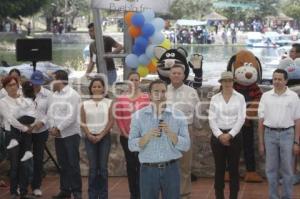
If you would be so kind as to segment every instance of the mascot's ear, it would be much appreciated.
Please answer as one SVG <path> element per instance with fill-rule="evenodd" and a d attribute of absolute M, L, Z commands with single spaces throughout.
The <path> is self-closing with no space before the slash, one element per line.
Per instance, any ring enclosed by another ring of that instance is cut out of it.
<path fill-rule="evenodd" d="M 185 57 L 189 56 L 188 55 L 187 51 L 183 48 L 182 47 L 178 47 L 180 48 L 177 48 L 177 51 L 183 55 Z"/>
<path fill-rule="evenodd" d="M 257 61 L 259 66 L 258 67 L 258 82 L 260 83 L 262 80 L 262 67 L 261 63 L 257 57 L 255 57 Z"/>
<path fill-rule="evenodd" d="M 161 46 L 155 46 L 154 49 L 154 55 L 157 60 L 159 60 L 162 56 L 167 50 L 167 49 Z"/>
<path fill-rule="evenodd" d="M 228 65 L 227 66 L 227 71 L 231 71 L 234 75 L 235 70 L 234 72 L 234 65 L 233 64 L 236 60 L 236 55 L 234 55 L 234 57 L 233 55 L 229 61 Z"/>

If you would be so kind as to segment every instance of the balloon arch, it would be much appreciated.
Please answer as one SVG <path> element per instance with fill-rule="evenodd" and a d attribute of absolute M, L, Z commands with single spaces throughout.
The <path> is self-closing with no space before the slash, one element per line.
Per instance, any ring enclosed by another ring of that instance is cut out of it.
<path fill-rule="evenodd" d="M 171 49 L 171 44 L 170 40 L 166 39 L 162 31 L 165 26 L 165 21 L 161 18 L 155 18 L 155 13 L 151 10 L 146 10 L 141 13 L 127 12 L 124 19 L 128 27 L 128 32 L 131 37 L 134 38 L 134 43 L 132 47 L 132 53 L 126 56 L 125 60 L 126 66 L 137 70 L 141 77 L 145 77 L 148 73 L 155 73 L 157 68 L 157 60 L 154 56 L 154 46 L 161 46 L 167 49 Z"/>

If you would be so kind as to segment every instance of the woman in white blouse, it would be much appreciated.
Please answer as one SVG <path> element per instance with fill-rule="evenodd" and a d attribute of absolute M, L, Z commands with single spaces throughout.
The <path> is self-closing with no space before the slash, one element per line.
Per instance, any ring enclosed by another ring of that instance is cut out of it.
<path fill-rule="evenodd" d="M 214 184 L 216 199 L 224 199 L 224 178 L 226 165 L 228 165 L 230 180 L 230 199 L 238 199 L 239 183 L 239 160 L 242 143 L 241 136 L 239 132 L 245 120 L 246 114 L 246 103 L 243 96 L 233 89 L 234 78 L 232 73 L 228 71 L 222 73 L 219 81 L 221 84 L 221 91 L 212 97 L 209 110 L 209 124 L 213 134 L 211 138 L 211 146 L 215 162 L 215 184 Z"/>
<path fill-rule="evenodd" d="M 2 79 L 2 84 L 4 88 L 7 93 L 7 95 L 0 100 L 0 114 L 3 118 L 3 123 L 4 127 L 7 137 L 7 145 L 11 138 L 11 134 L 12 126 L 20 131 L 18 131 L 17 135 L 20 139 L 19 145 L 9 150 L 8 154 L 10 162 L 10 188 L 11 198 L 17 198 L 17 193 L 18 195 L 17 189 L 19 186 L 20 190 L 21 198 L 26 198 L 27 192 L 27 188 L 29 180 L 28 179 L 28 164 L 24 162 L 25 163 L 20 163 L 20 158 L 24 155 L 25 151 L 25 147 L 24 135 L 30 134 L 32 129 L 22 124 L 14 117 L 19 113 L 22 108 L 20 105 L 21 96 L 18 94 L 19 84 L 17 78 L 13 76 L 8 76 Z"/>
<path fill-rule="evenodd" d="M 18 92 L 19 95 L 22 95 L 22 90 L 21 83 L 22 85 L 21 78 L 21 73 L 18 69 L 14 68 L 10 70 L 8 74 L 8 76 L 12 76 L 16 78 L 18 82 L 19 85 Z M 3 87 L 0 91 L 0 99 L 6 96 L 7 96 L 7 92 L 5 88 Z"/>
<path fill-rule="evenodd" d="M 22 85 L 22 90 L 23 96 L 18 98 L 17 101 L 19 108 L 18 112 L 13 115 L 20 123 L 27 126 L 31 126 L 31 128 L 33 128 L 35 121 L 38 117 L 36 107 L 36 102 L 35 104 L 34 100 L 36 97 L 34 91 L 33 84 L 29 81 L 25 81 Z M 20 138 L 19 135 L 20 131 L 12 125 L 11 128 L 10 135 L 11 133 L 11 138 L 10 142 L 7 147 L 7 149 L 11 149 L 19 145 L 20 139 L 22 139 L 24 144 L 25 153 L 23 157 L 21 158 L 21 162 L 27 161 L 29 159 L 33 157 L 33 155 L 31 151 L 32 139 L 32 134 L 22 133 Z"/>
<path fill-rule="evenodd" d="M 98 78 L 92 80 L 89 86 L 89 90 L 91 99 L 84 101 L 81 107 L 81 127 L 84 132 L 86 136 L 85 142 L 86 148 L 87 153 L 89 161 L 89 183 L 88 191 L 90 199 L 99 198 L 108 199 L 108 161 L 111 143 L 110 132 L 113 125 L 114 120 L 112 114 L 112 100 L 105 97 L 106 86 L 103 80 Z"/>

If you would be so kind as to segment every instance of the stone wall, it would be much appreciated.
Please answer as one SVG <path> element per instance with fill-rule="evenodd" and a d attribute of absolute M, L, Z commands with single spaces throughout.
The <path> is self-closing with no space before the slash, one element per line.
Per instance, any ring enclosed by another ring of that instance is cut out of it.
<path fill-rule="evenodd" d="M 205 177 L 209 177 L 213 176 L 214 166 L 213 156 L 211 151 L 210 144 L 211 131 L 208 125 L 208 121 L 204 118 L 201 122 L 201 128 L 195 130 L 192 136 L 193 144 L 193 157 L 192 172 L 198 176 Z M 112 141 L 110 156 L 109 161 L 109 176 L 122 176 L 126 175 L 126 168 L 124 156 L 119 140 L 119 134 L 118 130 L 115 125 L 111 133 Z M 211 97 L 216 91 L 218 88 L 211 86 L 205 86 L 200 89 L 199 95 L 202 102 L 209 101 Z M 88 162 L 84 146 L 84 142 L 81 142 L 80 148 L 81 158 L 81 165 L 82 175 L 88 175 Z M 256 155 L 257 165 L 257 169 L 263 176 L 264 172 L 264 160 L 260 158 Z M 55 155 L 54 150 L 53 138 L 49 137 L 48 146 L 53 155 Z M 207 110 L 210 103 L 205 103 L 201 108 L 204 116 L 207 115 Z M 241 155 L 240 168 L 242 175 L 245 170 L 243 155 Z M 86 87 L 79 87 L 74 84 L 75 87 L 83 93 L 81 94 L 86 93 Z M 47 167 L 48 169 L 53 170 L 54 166 L 52 162 L 48 160 Z M 300 94 L 300 87 L 291 88 Z M 260 87 L 265 91 L 270 89 L 270 87 L 266 86 Z M 257 134 L 255 134 L 256 138 L 257 140 Z M 255 148 L 257 151 L 257 144 Z"/>

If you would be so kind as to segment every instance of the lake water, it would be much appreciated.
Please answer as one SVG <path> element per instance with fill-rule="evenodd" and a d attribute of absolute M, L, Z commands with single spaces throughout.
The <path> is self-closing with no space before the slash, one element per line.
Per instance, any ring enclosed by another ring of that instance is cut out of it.
<path fill-rule="evenodd" d="M 225 70 L 228 62 L 232 56 L 237 52 L 246 47 L 236 46 L 210 46 L 188 45 L 184 46 L 190 54 L 195 53 L 199 53 L 203 55 L 204 59 L 203 66 L 203 72 L 204 84 L 216 84 L 218 78 L 221 72 Z M 87 44 L 53 44 L 53 60 L 52 62 L 58 65 L 67 66 L 72 68 L 84 70 L 82 51 Z M 247 48 L 251 51 L 259 58 L 262 63 L 263 67 L 263 76 L 267 78 L 269 77 L 274 69 L 274 65 L 277 64 L 280 57 L 278 54 L 278 50 L 273 48 Z M 21 64 L 16 61 L 15 52 L 11 51 L 0 51 L 0 60 L 6 60 L 10 65 L 14 65 Z M 117 63 L 122 64 L 118 60 Z"/>

